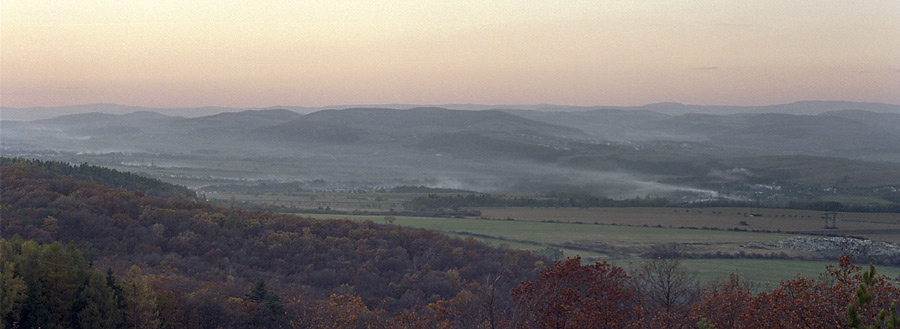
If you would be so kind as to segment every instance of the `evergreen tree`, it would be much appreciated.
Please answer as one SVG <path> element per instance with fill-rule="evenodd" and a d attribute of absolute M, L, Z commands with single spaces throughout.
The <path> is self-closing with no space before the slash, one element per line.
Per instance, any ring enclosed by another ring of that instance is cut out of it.
<path fill-rule="evenodd" d="M 19 250 L 19 255 L 12 257 L 18 260 L 15 265 L 27 286 L 26 295 L 20 314 L 21 327 L 32 328 L 68 328 L 72 326 L 74 318 L 71 312 L 76 301 L 80 286 L 85 280 L 90 268 L 79 251 L 72 246 L 65 248 L 59 243 L 55 243 L 43 246 L 31 241 L 25 241 L 13 249 Z"/>
<path fill-rule="evenodd" d="M 280 297 L 277 293 L 267 290 L 264 279 L 259 279 L 257 282 L 245 296 L 246 299 L 249 303 L 251 312 L 248 326 L 255 328 L 281 328 L 285 326 L 285 307 Z"/>
<path fill-rule="evenodd" d="M 73 321 L 71 310 L 76 301 L 80 284 L 86 280 L 85 276 L 89 267 L 81 253 L 72 246 L 64 247 L 59 243 L 53 243 L 44 248 L 45 252 L 41 264 L 44 269 L 41 287 L 47 295 L 54 328 L 68 328 Z"/>
<path fill-rule="evenodd" d="M 122 286 L 123 294 L 126 304 L 124 312 L 125 327 L 137 329 L 154 329 L 159 328 L 161 324 L 157 305 L 157 301 L 146 278 L 140 275 L 140 269 L 136 266 L 132 266 L 129 270 Z"/>
<path fill-rule="evenodd" d="M 51 318 L 51 314 L 47 296 L 42 291 L 38 289 L 36 285 L 29 285 L 26 294 L 26 298 L 21 313 L 21 327 L 26 328 L 50 328 L 54 327 Z"/>
<path fill-rule="evenodd" d="M 123 289 L 121 285 L 118 281 L 111 269 L 108 269 L 106 276 L 106 283 L 109 288 L 113 294 L 117 307 L 120 311 L 125 309 L 126 305 L 123 293 Z"/>
<path fill-rule="evenodd" d="M 87 281 L 79 294 L 78 299 L 73 310 L 76 315 L 76 324 L 78 328 L 89 329 L 95 328 L 99 329 L 116 328 L 121 325 L 122 319 L 122 314 L 118 306 L 114 293 L 107 284 L 103 275 L 96 271 L 92 271 Z"/>
<path fill-rule="evenodd" d="M 2 265 L 2 273 L 0 273 L 0 328 L 13 327 L 19 322 L 21 313 L 26 297 L 27 286 L 24 280 L 14 272 L 14 263 L 8 263 L 4 262 Z M 0 258 L 6 258 L 5 252 Z"/>
<path fill-rule="evenodd" d="M 231 212 L 225 219 L 223 224 L 224 228 L 233 230 L 236 229 L 240 229 L 243 225 L 243 221 L 241 217 L 238 213 L 234 212 Z"/>
<path fill-rule="evenodd" d="M 875 279 L 876 278 L 874 265 L 870 264 L 870 269 L 862 274 L 862 281 L 857 288 L 856 293 L 857 297 L 855 301 L 850 303 L 847 310 L 847 325 L 852 328 L 872 329 L 889 328 L 887 329 L 900 328 L 900 307 L 897 306 L 896 302 L 892 302 L 887 309 L 882 309 L 874 319 L 874 324 L 870 326 L 864 325 L 862 316 L 858 313 L 858 309 L 872 301 L 874 297 L 869 290 L 876 286 Z"/>

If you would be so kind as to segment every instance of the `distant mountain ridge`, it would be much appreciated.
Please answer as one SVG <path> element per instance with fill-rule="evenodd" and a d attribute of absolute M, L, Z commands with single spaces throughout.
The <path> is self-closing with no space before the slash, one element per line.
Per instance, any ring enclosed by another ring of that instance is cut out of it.
<path fill-rule="evenodd" d="M 638 151 L 647 145 L 666 148 L 693 147 L 734 155 L 807 155 L 900 163 L 900 114 L 852 110 L 834 110 L 815 115 L 798 115 L 771 113 L 720 115 L 696 113 L 669 115 L 647 110 L 605 109 L 575 112 L 548 112 L 524 110 L 498 110 L 468 111 L 437 108 L 416 108 L 405 110 L 381 108 L 354 108 L 341 110 L 325 110 L 303 115 L 289 110 L 252 110 L 229 112 L 194 118 L 175 117 L 147 111 L 124 114 L 88 113 L 27 122 L 5 121 L 0 132 L 0 147 L 20 153 L 27 150 L 88 153 L 213 154 L 244 157 L 271 156 L 288 159 L 299 157 L 334 160 L 363 157 L 367 165 L 397 163 L 416 167 L 442 165 L 460 159 L 534 161 L 583 167 L 586 160 L 594 170 L 641 170 L 638 163 L 607 160 L 595 154 L 617 149 L 616 153 Z M 422 156 L 441 157 L 422 162 Z"/>
<path fill-rule="evenodd" d="M 635 106 L 575 106 L 546 104 L 524 105 L 445 104 L 441 105 L 391 104 L 374 104 L 340 105 L 314 107 L 292 106 L 279 106 L 244 108 L 207 106 L 209 107 L 183 107 L 157 108 L 121 105 L 105 103 L 50 107 L 0 107 L 0 121 L 27 121 L 47 119 L 64 115 L 96 112 L 112 114 L 123 114 L 142 111 L 155 112 L 169 116 L 194 117 L 208 116 L 213 114 L 251 110 L 265 110 L 282 109 L 304 114 L 331 109 L 369 108 L 410 109 L 431 107 L 458 110 L 474 111 L 491 110 L 529 110 L 547 112 L 576 112 L 598 110 L 645 110 L 672 115 L 691 113 L 726 114 L 751 113 L 776 113 L 814 115 L 832 111 L 849 110 L 859 110 L 883 113 L 900 113 L 900 105 L 870 102 L 828 101 L 807 100 L 784 104 L 752 106 L 691 105 L 676 103 L 658 103 Z"/>
<path fill-rule="evenodd" d="M 679 104 L 656 104 L 640 109 L 602 109 L 572 112 L 552 112 L 529 110 L 488 110 L 474 111 L 427 107 L 407 109 L 371 108 L 330 109 L 304 114 L 285 109 L 249 110 L 186 118 L 145 111 L 123 114 L 93 113 L 73 114 L 37 121 L 5 121 L 0 134 L 4 147 L 102 152 L 110 150 L 156 152 L 193 152 L 199 150 L 270 150 L 277 153 L 278 147 L 287 147 L 287 151 L 308 150 L 316 145 L 380 146 L 378 148 L 440 152 L 451 150 L 474 154 L 484 154 L 479 148 L 495 150 L 526 149 L 528 154 L 540 153 L 540 148 L 567 148 L 573 143 L 665 141 L 699 143 L 735 150 L 758 150 L 767 153 L 846 157 L 882 161 L 900 161 L 900 113 L 870 111 L 854 109 L 832 110 L 813 115 L 768 112 L 727 114 L 696 113 L 668 114 L 646 109 L 688 108 Z M 824 109 L 839 108 L 870 103 L 839 103 Z M 806 110 L 817 102 L 792 105 Z M 877 104 L 876 108 L 889 109 L 889 105 Z"/>
<path fill-rule="evenodd" d="M 471 111 L 429 107 L 406 109 L 372 108 L 331 109 L 304 114 L 284 109 L 235 111 L 189 118 L 142 111 L 125 114 L 87 113 L 33 121 L 3 121 L 0 142 L 4 155 L 26 157 L 41 153 L 49 158 L 73 157 L 73 162 L 102 158 L 116 166 L 157 172 L 159 178 L 175 180 L 190 179 L 194 187 L 220 180 L 219 173 L 235 173 L 234 177 L 249 177 L 290 181 L 323 180 L 339 187 L 415 184 L 486 191 L 513 191 L 540 192 L 573 190 L 616 197 L 687 191 L 716 194 L 711 188 L 735 192 L 722 186 L 736 182 L 769 184 L 775 180 L 808 181 L 818 184 L 835 184 L 836 178 L 848 177 L 843 184 L 851 188 L 894 184 L 900 164 L 900 113 L 882 113 L 863 110 L 834 110 L 812 115 L 767 112 L 730 114 L 691 113 L 667 114 L 645 109 L 599 109 L 579 111 L 494 110 Z M 802 165 L 773 161 L 779 157 L 798 158 Z M 854 167 L 833 164 L 839 157 L 852 162 Z M 230 171 L 216 171 L 225 162 Z M 664 104 L 655 107 L 685 107 L 681 105 Z M 193 172 L 190 168 L 212 168 Z M 872 161 L 887 163 L 882 168 Z M 277 166 L 279 172 L 266 171 Z"/>
<path fill-rule="evenodd" d="M 622 107 L 617 109 L 643 109 L 665 114 L 676 115 L 691 113 L 703 113 L 720 115 L 754 113 L 774 113 L 800 115 L 816 115 L 830 111 L 847 110 L 859 110 L 884 113 L 900 113 L 900 105 L 880 103 L 864 102 L 807 100 L 792 103 L 761 106 L 728 106 L 706 105 L 690 105 L 675 103 L 660 103 L 634 107 Z"/>
<path fill-rule="evenodd" d="M 532 120 L 504 112 L 494 110 L 474 111 L 455 110 L 440 108 L 415 108 L 407 110 L 364 108 L 354 108 L 341 110 L 325 110 L 308 114 L 284 125 L 290 125 L 295 122 L 301 122 L 337 125 L 345 125 L 353 129 L 360 129 L 398 135 L 411 135 L 440 132 L 475 131 L 492 133 L 509 132 L 514 131 L 553 134 L 582 134 L 576 129 Z"/>

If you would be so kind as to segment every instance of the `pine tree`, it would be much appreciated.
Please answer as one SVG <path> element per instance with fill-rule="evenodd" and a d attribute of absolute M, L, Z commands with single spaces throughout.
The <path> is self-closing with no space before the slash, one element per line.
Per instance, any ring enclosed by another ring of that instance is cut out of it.
<path fill-rule="evenodd" d="M 118 306 L 114 293 L 107 284 L 105 278 L 98 271 L 92 271 L 87 281 L 80 292 L 75 306 L 76 322 L 79 328 L 87 329 L 98 328 L 96 329 L 115 328 L 121 325 L 122 319 L 122 314 Z"/>
<path fill-rule="evenodd" d="M 225 219 L 223 224 L 224 228 L 233 230 L 236 229 L 240 229 L 243 225 L 243 221 L 241 217 L 238 213 L 234 212 L 231 212 Z"/>
<path fill-rule="evenodd" d="M 245 296 L 251 307 L 251 316 L 249 320 L 248 326 L 256 328 L 280 328 L 284 327 L 285 321 L 285 307 L 280 297 L 277 293 L 267 290 L 264 279 L 259 279 L 257 282 Z"/>
<path fill-rule="evenodd" d="M 25 281 L 14 272 L 14 264 L 5 262 L 2 265 L 2 273 L 0 273 L 0 328 L 13 327 L 19 322 L 21 313 L 26 297 L 26 291 L 27 287 Z M 2 258 L 6 260 L 5 253 Z"/>
<path fill-rule="evenodd" d="M 119 281 L 115 276 L 111 269 L 108 269 L 106 276 L 106 283 L 109 288 L 113 294 L 117 307 L 120 311 L 125 310 L 126 304 L 123 293 L 123 289 Z"/>
<path fill-rule="evenodd" d="M 147 280 L 140 273 L 140 269 L 136 266 L 132 266 L 129 270 L 122 286 L 123 294 L 126 304 L 124 312 L 125 327 L 137 329 L 154 329 L 159 328 L 161 324 L 156 299 Z"/>
<path fill-rule="evenodd" d="M 21 314 L 21 322 L 20 327 L 25 328 L 50 328 L 54 327 L 51 317 L 51 312 L 47 296 L 33 285 L 29 285 L 26 294 L 26 298 L 24 302 Z"/>
<path fill-rule="evenodd" d="M 55 243 L 42 246 L 31 241 L 22 242 L 19 268 L 21 275 L 27 286 L 26 296 L 21 313 L 21 327 L 62 328 L 68 328 L 72 326 L 75 320 L 71 312 L 76 301 L 80 285 L 86 280 L 86 274 L 89 270 L 89 266 L 80 252 L 72 246 L 65 248 L 59 243 Z"/>
<path fill-rule="evenodd" d="M 862 274 L 863 282 L 859 284 L 856 291 L 857 299 L 848 306 L 847 313 L 847 325 L 852 328 L 873 329 L 887 328 L 889 329 L 900 328 L 900 308 L 893 301 L 888 308 L 880 310 L 879 314 L 873 319 L 874 324 L 870 326 L 863 325 L 863 320 L 858 311 L 859 308 L 871 302 L 874 298 L 869 290 L 875 286 L 875 269 L 874 265 L 870 264 L 870 269 Z"/>

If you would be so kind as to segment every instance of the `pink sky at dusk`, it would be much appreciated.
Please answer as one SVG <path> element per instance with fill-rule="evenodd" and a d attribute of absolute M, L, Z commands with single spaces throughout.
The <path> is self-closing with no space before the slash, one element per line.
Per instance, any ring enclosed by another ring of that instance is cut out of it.
<path fill-rule="evenodd" d="M 900 103 L 900 1 L 713 1 L 289 1 L 222 1 L 187 4 L 181 1 L 11 1 L 0 2 L 0 105 L 18 107 L 108 103 L 153 107 L 227 106 L 231 107 L 318 106 L 345 104 L 437 104 L 458 103 L 503 104 L 636 105 L 659 102 L 676 102 L 704 105 L 763 105 L 815 99 Z"/>

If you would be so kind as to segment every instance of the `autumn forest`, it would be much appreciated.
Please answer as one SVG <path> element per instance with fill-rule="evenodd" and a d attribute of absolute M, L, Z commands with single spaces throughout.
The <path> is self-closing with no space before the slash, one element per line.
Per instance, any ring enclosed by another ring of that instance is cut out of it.
<path fill-rule="evenodd" d="M 874 269 L 854 265 L 848 256 L 835 261 L 824 277 L 787 279 L 772 289 L 760 291 L 737 276 L 702 284 L 678 266 L 679 259 L 662 257 L 628 269 L 606 263 L 587 264 L 576 257 L 555 262 L 529 252 L 488 246 L 471 238 L 461 239 L 430 231 L 370 222 L 323 220 L 215 206 L 200 201 L 189 190 L 152 179 L 92 166 L 3 158 L 2 169 L 0 308 L 0 327 L 9 328 L 825 328 L 845 327 L 900 328 L 900 286 Z"/>

